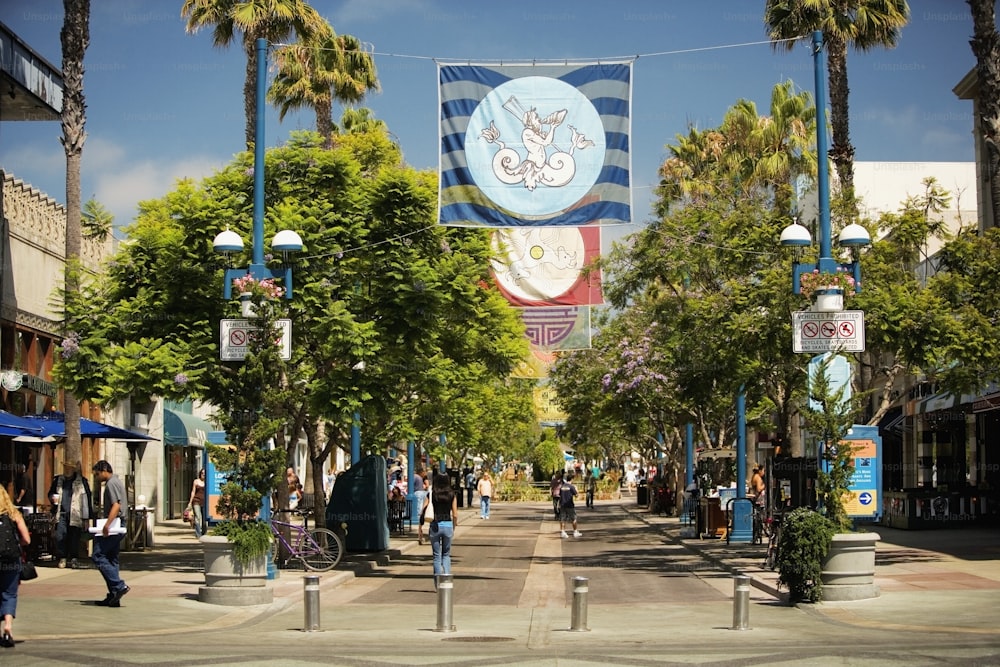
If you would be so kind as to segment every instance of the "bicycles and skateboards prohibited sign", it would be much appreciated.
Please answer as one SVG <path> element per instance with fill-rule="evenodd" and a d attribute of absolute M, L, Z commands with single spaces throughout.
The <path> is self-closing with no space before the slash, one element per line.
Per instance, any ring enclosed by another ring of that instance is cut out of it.
<path fill-rule="evenodd" d="M 259 328 L 252 320 L 242 319 L 222 319 L 220 323 L 220 359 L 224 361 L 240 361 L 245 359 L 247 352 L 247 346 L 252 337 L 258 334 Z M 276 321 L 279 337 L 275 342 L 280 348 L 281 359 L 289 360 L 291 356 L 291 319 L 281 319 Z"/>
<path fill-rule="evenodd" d="M 809 311 L 793 312 L 793 352 L 800 353 L 829 352 L 833 351 L 860 352 L 865 350 L 864 311 L 817 312 Z"/>

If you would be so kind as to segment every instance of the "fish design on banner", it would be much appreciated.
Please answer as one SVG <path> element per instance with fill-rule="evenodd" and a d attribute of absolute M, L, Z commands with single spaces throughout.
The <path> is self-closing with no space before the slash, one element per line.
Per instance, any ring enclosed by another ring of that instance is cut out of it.
<path fill-rule="evenodd" d="M 444 225 L 510 227 L 541 226 L 573 226 L 631 223 L 630 150 L 631 62 L 572 65 L 439 65 L 441 128 L 439 222 Z"/>

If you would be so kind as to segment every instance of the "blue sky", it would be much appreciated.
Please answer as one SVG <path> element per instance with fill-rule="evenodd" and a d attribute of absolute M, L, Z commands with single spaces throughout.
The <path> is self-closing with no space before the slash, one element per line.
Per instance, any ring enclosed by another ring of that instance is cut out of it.
<path fill-rule="evenodd" d="M 341 33 L 353 34 L 374 47 L 382 90 L 365 101 L 398 139 L 408 162 L 419 169 L 438 167 L 436 59 L 482 61 L 498 60 L 603 59 L 638 55 L 633 71 L 632 147 L 635 224 L 647 220 L 657 167 L 668 154 L 664 146 L 690 126 L 713 127 L 739 98 L 751 99 L 765 113 L 773 84 L 792 78 L 798 88 L 814 92 L 812 59 L 808 45 L 798 45 L 790 52 L 776 52 L 767 44 L 710 48 L 764 41 L 763 0 L 627 0 L 609 3 L 590 0 L 479 2 L 467 0 L 313 0 L 312 4 Z M 93 0 L 90 45 L 86 58 L 87 139 L 83 160 L 83 197 L 95 197 L 114 212 L 118 227 L 131 223 L 138 201 L 164 195 L 180 177 L 202 177 L 227 163 L 244 145 L 243 86 L 244 62 L 241 48 L 214 49 L 209 31 L 186 34 L 178 0 Z M 857 161 L 973 161 L 972 103 L 956 99 L 951 89 L 975 64 L 968 42 L 973 26 L 966 4 L 957 0 L 910 0 L 912 17 L 896 50 L 849 54 L 851 126 Z M 64 161 L 58 122 L 3 122 L 0 126 L 0 167 L 63 202 L 65 196 Z M 56 68 L 61 63 L 62 0 L 0 0 L 0 19 Z M 280 125 L 274 110 L 266 116 L 267 144 L 278 145 L 294 130 L 314 127 L 311 111 L 288 116 Z"/>

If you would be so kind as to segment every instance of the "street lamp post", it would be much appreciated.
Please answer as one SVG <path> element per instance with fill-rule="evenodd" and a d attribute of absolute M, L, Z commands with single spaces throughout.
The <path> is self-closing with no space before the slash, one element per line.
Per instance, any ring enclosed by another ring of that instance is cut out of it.
<path fill-rule="evenodd" d="M 256 107 L 254 161 L 254 185 L 252 256 L 250 265 L 244 269 L 226 267 L 223 286 L 223 295 L 226 300 L 231 299 L 233 281 L 248 274 L 256 281 L 267 279 L 282 279 L 286 299 L 292 299 L 292 269 L 288 261 L 288 254 L 302 250 L 303 244 L 299 234 L 291 230 L 280 230 L 271 240 L 272 251 L 282 253 L 282 268 L 272 269 L 265 264 L 264 251 L 264 208 L 265 137 L 264 126 L 266 81 L 267 41 L 259 38 L 256 42 L 257 58 L 256 83 Z M 213 249 L 226 257 L 243 252 L 244 247 L 242 238 L 237 233 L 227 229 L 218 234 L 213 241 Z M 277 575 L 276 568 L 268 553 L 267 562 L 267 579 L 275 579 Z M 241 295 L 244 316 L 252 316 L 248 295 Z M 265 520 L 269 519 L 268 503 L 261 510 L 261 517 Z"/>
<path fill-rule="evenodd" d="M 780 242 L 782 246 L 792 248 L 796 253 L 793 263 L 792 282 L 793 293 L 802 294 L 802 276 L 808 273 L 819 274 L 821 284 L 823 275 L 849 274 L 853 279 L 853 288 L 856 294 L 861 291 L 860 249 L 871 243 L 870 233 L 856 222 L 845 226 L 838 238 L 839 245 L 850 250 L 852 260 L 842 264 L 832 256 L 831 229 L 829 194 L 826 119 L 825 61 L 821 31 L 814 31 L 813 36 L 814 78 L 816 103 L 818 219 L 819 227 L 819 257 L 815 264 L 799 263 L 798 251 L 812 243 L 811 237 L 807 229 L 796 222 L 786 227 L 781 233 Z M 843 309 L 843 283 L 838 282 L 828 287 L 815 290 L 813 310 L 821 312 L 837 312 Z M 834 296 L 833 300 L 826 302 L 828 296 Z"/>

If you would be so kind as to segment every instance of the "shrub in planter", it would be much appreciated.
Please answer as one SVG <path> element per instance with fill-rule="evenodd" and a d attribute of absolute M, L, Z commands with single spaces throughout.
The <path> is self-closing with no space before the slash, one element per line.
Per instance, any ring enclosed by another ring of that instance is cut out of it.
<path fill-rule="evenodd" d="M 777 566 L 779 573 L 779 584 L 788 587 L 790 602 L 804 601 L 815 602 L 822 599 L 821 565 L 828 551 L 830 542 L 836 530 L 835 525 L 825 517 L 807 508 L 799 508 L 783 515 L 778 548 Z"/>
<path fill-rule="evenodd" d="M 258 520 L 247 520 L 243 521 L 220 521 L 209 533 L 213 535 L 225 536 L 233 547 L 233 555 L 240 564 L 245 566 L 267 553 L 270 547 L 272 539 L 272 531 L 268 523 Z"/>

